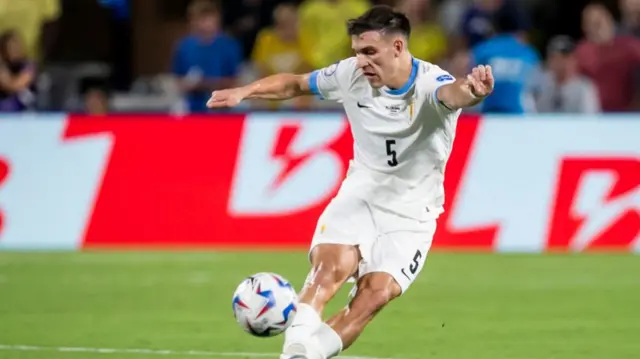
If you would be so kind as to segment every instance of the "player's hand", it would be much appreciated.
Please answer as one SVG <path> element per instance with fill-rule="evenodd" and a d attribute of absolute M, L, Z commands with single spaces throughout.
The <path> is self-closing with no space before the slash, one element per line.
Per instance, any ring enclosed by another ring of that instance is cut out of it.
<path fill-rule="evenodd" d="M 471 73 L 467 77 L 467 83 L 472 94 L 479 98 L 483 98 L 489 96 L 492 92 L 494 88 L 494 79 L 492 73 L 491 67 L 488 65 L 480 65 L 473 68 Z"/>
<path fill-rule="evenodd" d="M 210 108 L 235 107 L 236 106 L 249 95 L 247 91 L 244 87 L 237 87 L 239 88 L 234 88 L 216 91 L 212 92 L 212 94 L 206 105 L 209 109 Z"/>

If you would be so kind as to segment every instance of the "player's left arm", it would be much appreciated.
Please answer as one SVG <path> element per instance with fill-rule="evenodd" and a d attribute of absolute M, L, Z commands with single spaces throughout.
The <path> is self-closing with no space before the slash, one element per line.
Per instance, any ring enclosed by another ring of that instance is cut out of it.
<path fill-rule="evenodd" d="M 437 100 L 446 106 L 449 110 L 457 110 L 463 108 L 475 106 L 492 93 L 494 86 L 494 80 L 490 65 L 480 65 L 473 68 L 470 74 L 465 79 L 458 79 L 454 82 L 440 86 L 436 92 Z"/>

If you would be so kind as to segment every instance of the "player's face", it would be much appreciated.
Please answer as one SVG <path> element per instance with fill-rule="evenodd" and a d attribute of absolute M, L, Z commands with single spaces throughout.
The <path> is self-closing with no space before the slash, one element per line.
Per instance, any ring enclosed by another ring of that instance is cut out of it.
<path fill-rule="evenodd" d="M 352 47 L 356 54 L 358 65 L 371 85 L 375 88 L 380 87 L 391 82 L 391 77 L 395 75 L 399 62 L 399 57 L 404 47 L 404 41 L 399 37 L 390 35 L 386 36 L 376 31 L 370 31 L 357 36 L 352 36 Z"/>

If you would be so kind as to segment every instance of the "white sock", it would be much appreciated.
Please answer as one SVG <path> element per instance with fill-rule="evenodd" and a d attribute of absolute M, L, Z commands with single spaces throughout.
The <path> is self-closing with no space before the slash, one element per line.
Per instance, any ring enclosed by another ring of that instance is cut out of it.
<path fill-rule="evenodd" d="M 285 337 L 283 348 L 283 352 L 286 353 L 288 347 L 292 344 L 300 344 L 308 341 L 316 331 L 322 322 L 322 319 L 313 307 L 305 303 L 299 303 L 298 306 L 297 311 L 291 325 L 284 333 Z"/>
<path fill-rule="evenodd" d="M 314 335 L 314 341 L 325 359 L 331 358 L 337 355 L 341 352 L 343 348 L 343 344 L 342 340 L 338 334 L 326 323 L 322 323 L 319 328 Z"/>

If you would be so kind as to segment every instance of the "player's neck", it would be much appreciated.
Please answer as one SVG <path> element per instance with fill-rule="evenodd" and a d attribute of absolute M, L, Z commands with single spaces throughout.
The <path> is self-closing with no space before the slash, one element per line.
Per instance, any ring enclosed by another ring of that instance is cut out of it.
<path fill-rule="evenodd" d="M 412 57 L 409 53 L 405 53 L 399 61 L 400 65 L 390 82 L 386 86 L 393 90 L 402 88 L 410 79 L 413 68 L 413 61 Z"/>

